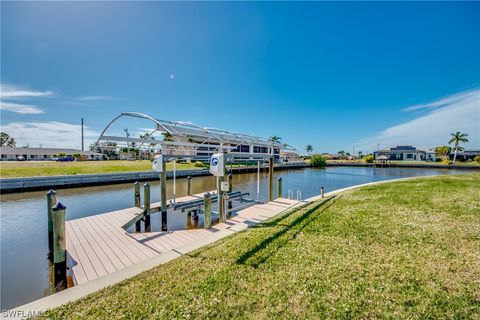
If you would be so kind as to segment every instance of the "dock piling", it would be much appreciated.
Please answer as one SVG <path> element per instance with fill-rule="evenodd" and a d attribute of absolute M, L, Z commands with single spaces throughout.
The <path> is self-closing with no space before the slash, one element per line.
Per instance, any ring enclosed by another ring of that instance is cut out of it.
<path fill-rule="evenodd" d="M 135 207 L 139 207 L 141 206 L 140 189 L 140 184 L 137 180 L 134 184 L 134 205 Z M 141 221 L 137 221 L 135 224 L 135 232 L 141 232 Z"/>
<path fill-rule="evenodd" d="M 151 226 L 150 207 L 150 186 L 148 182 L 144 184 L 144 216 L 145 214 L 144 231 L 146 232 L 151 232 Z"/>
<path fill-rule="evenodd" d="M 221 189 L 221 185 L 224 177 L 222 176 L 218 176 L 217 179 L 217 192 L 218 198 L 217 205 L 217 209 L 219 216 L 219 220 L 221 223 L 225 223 L 226 221 L 226 217 L 224 207 L 224 193 Z"/>
<path fill-rule="evenodd" d="M 54 205 L 51 210 L 52 214 L 53 236 L 53 251 L 54 273 L 54 282 L 55 290 L 58 291 L 65 289 L 67 286 L 67 277 L 66 273 L 67 269 L 66 254 L 66 245 L 65 222 L 65 215 L 66 207 L 59 202 Z"/>
<path fill-rule="evenodd" d="M 321 198 L 324 198 L 324 189 L 323 185 L 320 189 L 320 192 Z"/>
<path fill-rule="evenodd" d="M 274 162 L 274 158 L 272 157 L 270 157 L 268 161 L 269 171 L 269 201 L 273 201 L 273 178 Z"/>
<path fill-rule="evenodd" d="M 163 158 L 162 165 L 162 173 L 161 171 L 160 175 L 161 203 L 161 231 L 166 231 L 168 230 L 167 217 L 167 210 L 166 179 L 166 165 L 165 158 Z"/>
<path fill-rule="evenodd" d="M 192 180 L 191 176 L 188 176 L 187 179 L 187 195 L 190 196 L 192 195 Z"/>
<path fill-rule="evenodd" d="M 57 202 L 56 199 L 56 192 L 52 189 L 47 192 L 47 209 L 48 231 L 48 254 L 47 256 L 49 260 L 53 263 L 53 231 L 52 214 L 52 210 L 53 206 L 55 206 Z"/>
<path fill-rule="evenodd" d="M 277 198 L 282 198 L 283 192 L 283 187 L 282 182 L 283 184 L 282 177 L 280 177 L 277 179 L 278 183 L 277 188 L 278 186 L 277 194 Z"/>
<path fill-rule="evenodd" d="M 228 211 L 226 204 L 229 198 L 228 194 L 226 193 L 224 193 L 221 198 L 219 196 L 218 200 L 218 204 L 220 204 L 221 201 L 223 203 L 222 210 L 221 212 L 220 209 L 220 205 L 219 207 L 218 216 L 220 223 L 224 223 L 227 222 L 227 209 Z"/>
<path fill-rule="evenodd" d="M 207 193 L 204 194 L 204 228 L 207 229 L 211 227 L 211 194 L 207 192 Z"/>

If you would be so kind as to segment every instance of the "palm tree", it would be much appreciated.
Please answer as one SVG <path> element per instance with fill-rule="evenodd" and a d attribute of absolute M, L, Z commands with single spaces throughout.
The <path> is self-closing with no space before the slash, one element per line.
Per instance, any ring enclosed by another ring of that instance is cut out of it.
<path fill-rule="evenodd" d="M 454 152 L 454 156 L 453 163 L 455 163 L 457 155 L 457 153 L 459 150 L 459 145 L 461 142 L 465 143 L 469 141 L 466 137 L 468 137 L 468 134 L 462 133 L 459 131 L 455 132 L 457 133 L 451 133 L 452 138 L 450 139 L 449 144 L 455 143 L 454 144 L 454 148 L 455 148 Z"/>
<path fill-rule="evenodd" d="M 310 144 L 305 147 L 306 152 L 310 155 L 313 150 L 313 148 Z"/>
<path fill-rule="evenodd" d="M 172 137 L 173 138 L 171 133 L 167 132 L 163 132 L 161 133 L 164 137 L 163 141 L 172 141 Z"/>
<path fill-rule="evenodd" d="M 281 137 L 274 135 L 270 137 L 269 140 L 274 143 L 280 143 L 282 139 Z"/>

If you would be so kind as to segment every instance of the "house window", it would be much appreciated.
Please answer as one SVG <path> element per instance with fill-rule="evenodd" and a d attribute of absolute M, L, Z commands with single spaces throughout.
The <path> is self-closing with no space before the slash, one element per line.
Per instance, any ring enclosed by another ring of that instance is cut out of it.
<path fill-rule="evenodd" d="M 413 155 L 411 154 L 406 154 L 406 159 L 412 159 L 413 157 Z"/>
<path fill-rule="evenodd" d="M 1 156 L 2 160 L 3 159 L 7 158 L 7 155 L 3 154 Z"/>

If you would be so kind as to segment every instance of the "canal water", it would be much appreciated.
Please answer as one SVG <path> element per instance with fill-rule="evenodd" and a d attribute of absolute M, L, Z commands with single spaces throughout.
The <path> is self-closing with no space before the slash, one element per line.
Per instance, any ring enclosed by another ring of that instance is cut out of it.
<path fill-rule="evenodd" d="M 46 256 L 48 247 L 47 238 L 46 191 L 2 195 L 0 220 L 1 234 L 1 289 L 0 310 L 9 309 L 38 299 L 51 293 L 50 284 L 51 271 Z M 274 178 L 282 176 L 284 197 L 288 194 L 288 190 L 292 190 L 296 198 L 297 191 L 301 191 L 303 199 L 319 194 L 320 187 L 324 186 L 326 192 L 346 187 L 370 182 L 408 177 L 456 173 L 459 171 L 435 169 L 381 168 L 359 167 L 328 167 L 323 169 L 308 169 L 277 171 Z M 66 219 L 70 220 L 134 206 L 133 183 L 57 190 L 57 200 L 67 206 Z M 233 191 L 250 192 L 250 199 L 257 199 L 257 173 L 233 174 Z M 210 176 L 192 178 L 192 192 L 197 193 L 215 189 L 215 178 Z M 168 219 L 169 229 L 177 229 L 192 227 L 185 214 L 169 213 Z M 268 172 L 262 168 L 260 176 L 260 200 L 266 200 L 268 185 Z M 186 179 L 178 179 L 176 183 L 176 197 L 185 196 L 187 191 Z M 160 200 L 160 188 L 158 182 L 150 182 L 152 203 Z M 155 213 L 152 217 L 152 227 L 157 229 L 160 222 L 160 215 Z M 167 186 L 167 199 L 171 199 L 173 194 L 173 182 L 169 180 Z"/>

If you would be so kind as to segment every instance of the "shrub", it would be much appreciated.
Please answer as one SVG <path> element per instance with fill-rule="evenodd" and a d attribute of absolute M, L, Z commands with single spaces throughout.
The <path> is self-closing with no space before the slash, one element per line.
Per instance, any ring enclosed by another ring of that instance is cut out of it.
<path fill-rule="evenodd" d="M 478 156 L 475 156 L 474 161 L 477 161 L 475 162 L 480 163 L 480 155 L 476 155 Z"/>
<path fill-rule="evenodd" d="M 445 157 L 442 161 L 442 163 L 448 165 L 452 164 L 452 161 L 450 159 L 446 158 Z"/>
<path fill-rule="evenodd" d="M 370 154 L 370 155 L 365 156 L 363 159 L 364 162 L 369 163 L 373 163 L 373 155 Z"/>
<path fill-rule="evenodd" d="M 322 167 L 326 165 L 326 158 L 318 154 L 316 154 L 311 156 L 310 163 L 313 167 Z"/>
<path fill-rule="evenodd" d="M 196 161 L 194 164 L 195 167 L 203 167 L 206 165 L 204 163 L 200 161 Z"/>

